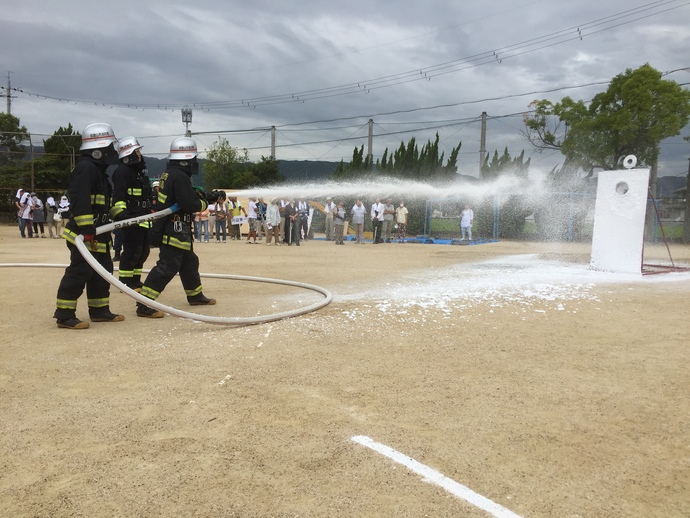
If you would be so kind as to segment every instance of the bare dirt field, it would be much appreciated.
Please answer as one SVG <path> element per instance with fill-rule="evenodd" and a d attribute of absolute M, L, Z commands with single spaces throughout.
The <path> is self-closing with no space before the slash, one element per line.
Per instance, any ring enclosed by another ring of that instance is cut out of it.
<path fill-rule="evenodd" d="M 504 242 L 473 246 L 403 244 L 339 246 L 315 239 L 297 247 L 215 243 L 195 245 L 203 272 L 278 278 L 316 284 L 333 292 L 333 303 L 309 315 L 248 327 L 210 325 L 167 316 L 160 320 L 136 318 L 134 301 L 113 288 L 110 307 L 127 318 L 122 323 L 95 323 L 83 331 L 59 330 L 51 316 L 62 268 L 0 267 L 2 318 L 0 326 L 0 515 L 10 517 L 208 516 L 213 517 L 364 516 L 491 516 L 482 510 L 351 438 L 364 435 L 408 456 L 522 517 L 680 517 L 690 515 L 690 272 L 640 277 L 588 271 L 589 245 Z M 178 308 L 218 316 L 256 316 L 304 306 L 319 300 L 320 294 L 292 287 L 204 278 L 204 294 L 219 299 L 216 307 L 189 308 L 178 279 L 170 284 L 158 301 Z M 65 242 L 48 239 L 21 240 L 15 226 L 0 227 L 0 263 L 68 263 Z M 671 248 L 675 262 L 690 265 L 690 247 L 677 245 Z M 647 258 L 666 258 L 664 246 L 647 247 Z M 86 300 L 81 296 L 77 316 L 87 319 Z M 146 267 L 158 257 L 155 249 Z"/>

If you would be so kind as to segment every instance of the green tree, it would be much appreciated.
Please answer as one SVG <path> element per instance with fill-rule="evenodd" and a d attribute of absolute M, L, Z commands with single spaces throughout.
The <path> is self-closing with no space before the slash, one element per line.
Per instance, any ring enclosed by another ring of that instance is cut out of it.
<path fill-rule="evenodd" d="M 22 185 L 26 188 L 30 188 L 30 164 L 22 161 L 26 153 L 26 149 L 22 142 L 28 141 L 30 137 L 26 128 L 20 125 L 20 119 L 14 116 L 0 112 L 0 185 L 9 188 L 15 188 Z"/>
<path fill-rule="evenodd" d="M 364 155 L 364 144 L 360 148 L 354 147 L 352 161 L 344 167 L 339 167 L 334 171 L 333 178 L 339 180 L 351 180 L 357 178 L 361 178 L 373 175 L 370 157 Z"/>
<path fill-rule="evenodd" d="M 334 171 L 333 174 L 333 179 L 337 180 L 344 179 L 345 177 L 346 166 L 345 165 L 344 160 L 341 159 L 340 163 L 338 165 Z"/>
<path fill-rule="evenodd" d="M 412 137 L 406 145 L 403 140 L 398 148 L 391 154 L 386 147 L 381 159 L 377 161 L 373 169 L 369 157 L 364 155 L 364 145 L 354 148 L 352 160 L 349 164 L 345 165 L 342 161 L 334 172 L 333 178 L 337 180 L 350 180 L 366 177 L 372 177 L 377 175 L 401 179 L 413 179 L 421 182 L 436 183 L 446 183 L 455 180 L 457 169 L 457 159 L 461 146 L 460 142 L 457 147 L 452 149 L 449 159 L 444 165 L 444 154 L 439 152 L 440 139 L 437 132 L 434 141 L 429 140 L 420 150 L 416 138 Z M 406 206 L 410 212 L 409 233 L 421 233 L 423 229 L 425 204 L 424 200 L 412 200 L 407 200 Z"/>
<path fill-rule="evenodd" d="M 27 151 L 21 142 L 29 140 L 29 134 L 26 127 L 20 125 L 20 119 L 10 114 L 0 113 L 0 164 L 22 159 Z"/>
<path fill-rule="evenodd" d="M 505 199 L 485 199 L 475 211 L 477 215 L 477 230 L 480 235 L 493 235 L 494 227 L 494 222 L 498 222 L 498 237 L 513 239 L 521 237 L 524 229 L 525 219 L 532 211 L 522 196 L 510 195 Z M 516 157 L 511 157 L 506 147 L 502 156 L 495 151 L 491 159 L 487 156 L 481 170 L 481 181 L 493 181 L 505 174 L 526 178 L 528 174 L 530 159 L 524 160 L 524 150 Z"/>
<path fill-rule="evenodd" d="M 266 185 L 271 185 L 283 182 L 284 178 L 279 172 L 278 163 L 274 158 L 262 156 L 258 163 L 250 163 L 247 149 L 240 150 L 231 146 L 226 139 L 221 138 L 219 141 L 215 142 L 207 154 L 207 158 L 203 164 L 203 182 L 205 187 L 209 189 L 243 189 Z"/>
<path fill-rule="evenodd" d="M 254 186 L 274 185 L 284 182 L 284 177 L 279 172 L 278 161 L 273 157 L 268 157 L 262 156 L 260 161 L 251 165 L 251 170 L 255 177 L 257 182 Z"/>
<path fill-rule="evenodd" d="M 676 82 L 662 79 L 662 74 L 646 63 L 635 70 L 629 69 L 613 78 L 606 91 L 596 95 L 589 104 L 566 97 L 554 104 L 547 100 L 534 101 L 524 119 L 526 129 L 525 134 L 529 141 L 540 149 L 559 149 L 570 162 L 590 171 L 594 168 L 615 169 L 620 158 L 630 154 L 636 155 L 640 163 L 652 166 L 657 162 L 659 154 L 659 144 L 663 139 L 679 134 L 690 118 L 690 91 L 684 89 Z"/>
<path fill-rule="evenodd" d="M 451 151 L 450 157 L 444 166 L 444 153 L 439 154 L 439 136 L 437 132 L 433 143 L 430 139 L 425 146 L 420 150 L 415 138 L 411 138 L 406 145 L 403 141 L 395 152 L 389 154 L 388 148 L 385 149 L 382 158 L 378 160 L 373 168 L 370 158 L 364 155 L 364 146 L 354 148 L 352 160 L 348 165 L 338 167 L 332 176 L 336 179 L 349 179 L 379 175 L 404 179 L 414 179 L 419 181 L 440 182 L 454 180 L 457 169 L 457 158 L 461 147 L 461 143 Z"/>
<path fill-rule="evenodd" d="M 227 139 L 221 138 L 216 142 L 214 142 L 208 153 L 203 165 L 203 174 L 205 187 L 211 189 L 219 188 L 240 189 L 247 187 L 255 180 L 252 174 L 248 170 L 249 159 L 247 150 L 240 150 L 231 146 Z"/>
<path fill-rule="evenodd" d="M 690 118 L 690 91 L 684 89 L 676 82 L 662 79 L 662 74 L 647 63 L 635 70 L 629 69 L 613 78 L 606 91 L 596 95 L 589 104 L 566 97 L 559 103 L 553 104 L 544 100 L 532 103 L 532 109 L 525 117 L 526 137 L 539 147 L 558 149 L 573 163 L 592 173 L 593 168 L 614 169 L 622 157 L 632 154 L 637 157 L 640 164 L 650 167 L 650 190 L 655 195 L 660 141 L 664 139 L 679 134 Z M 655 218 L 654 210 L 648 210 L 647 215 L 648 236 L 654 234 Z M 559 136 L 554 129 L 560 122 L 564 123 L 564 133 Z"/>
<path fill-rule="evenodd" d="M 70 174 L 74 167 L 81 143 L 81 135 L 73 129 L 70 122 L 67 127 L 61 127 L 54 132 L 52 136 L 44 140 L 44 153 L 42 157 L 35 161 L 35 181 L 37 189 L 62 189 L 66 188 Z"/>

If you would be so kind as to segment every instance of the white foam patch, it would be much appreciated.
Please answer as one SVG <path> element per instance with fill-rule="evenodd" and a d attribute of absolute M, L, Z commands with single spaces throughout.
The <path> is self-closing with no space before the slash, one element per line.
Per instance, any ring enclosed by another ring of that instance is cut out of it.
<path fill-rule="evenodd" d="M 630 274 L 610 273 L 591 270 L 588 265 L 542 260 L 535 254 L 503 257 L 480 263 L 464 263 L 445 269 L 431 269 L 422 271 L 401 281 L 371 286 L 366 291 L 347 292 L 337 291 L 336 298 L 341 301 L 367 301 L 368 305 L 346 312 L 346 316 L 355 318 L 373 307 L 382 312 L 391 312 L 402 315 L 415 313 L 421 315 L 419 310 L 434 309 L 450 314 L 458 310 L 483 305 L 502 307 L 509 304 L 522 306 L 535 312 L 545 312 L 545 308 L 560 311 L 577 311 L 577 305 L 571 302 L 599 302 L 598 297 L 592 291 L 598 285 L 628 283 L 676 282 L 690 279 L 690 273 L 672 273 L 644 277 L 640 274 Z"/>

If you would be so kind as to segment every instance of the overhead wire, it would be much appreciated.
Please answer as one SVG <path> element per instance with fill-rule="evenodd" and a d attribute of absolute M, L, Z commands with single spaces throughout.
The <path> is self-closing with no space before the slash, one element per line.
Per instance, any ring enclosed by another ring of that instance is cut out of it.
<path fill-rule="evenodd" d="M 172 109 L 191 105 L 204 110 L 214 110 L 241 107 L 251 107 L 298 102 L 363 92 L 374 90 L 421 80 L 430 80 L 434 77 L 446 74 L 511 58 L 585 37 L 648 18 L 689 5 L 689 1 L 678 4 L 679 0 L 658 0 L 644 5 L 626 10 L 521 42 L 430 66 L 372 79 L 328 87 L 284 94 L 224 101 L 173 103 L 113 103 L 97 101 L 69 99 L 31 92 L 26 92 L 20 88 L 11 88 L 15 91 L 42 98 L 74 103 L 91 103 L 104 106 L 113 107 Z"/>

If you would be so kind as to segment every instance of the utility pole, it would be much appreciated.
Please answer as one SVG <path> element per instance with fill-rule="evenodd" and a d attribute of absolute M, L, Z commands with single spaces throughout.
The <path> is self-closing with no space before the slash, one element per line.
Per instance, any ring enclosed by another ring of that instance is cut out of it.
<path fill-rule="evenodd" d="M 276 158 L 276 128 L 275 126 L 271 126 L 271 157 L 274 161 Z"/>
<path fill-rule="evenodd" d="M 481 115 L 481 125 L 480 148 L 479 178 L 481 178 L 482 174 L 482 167 L 483 167 L 486 155 L 486 120 L 487 114 L 484 110 Z"/>
<path fill-rule="evenodd" d="M 5 93 L 5 94 L 0 95 L 0 97 L 4 96 L 6 99 L 6 111 L 7 115 L 11 115 L 11 100 L 13 96 L 11 94 L 11 81 L 10 76 L 11 72 L 8 72 L 7 77 L 7 89 Z"/>
<path fill-rule="evenodd" d="M 657 228 L 660 223 L 657 217 L 658 210 L 657 199 L 658 194 L 657 189 L 658 163 L 658 158 L 654 158 L 653 162 L 650 165 L 649 194 L 650 199 L 646 216 L 646 230 L 647 240 L 656 242 L 658 233 Z"/>
<path fill-rule="evenodd" d="M 191 131 L 188 126 L 192 123 L 192 109 L 187 107 L 186 107 L 181 110 L 182 114 L 182 121 L 185 125 L 186 127 L 186 131 L 185 135 L 188 137 L 191 137 Z"/>
<path fill-rule="evenodd" d="M 369 162 L 370 168 L 373 169 L 373 119 L 369 119 L 368 124 L 368 150 L 367 159 Z"/>
<path fill-rule="evenodd" d="M 31 160 L 31 171 L 30 176 L 31 192 L 35 191 L 35 172 L 34 153 L 34 149 L 32 141 L 31 134 L 29 133 L 30 152 Z"/>
<path fill-rule="evenodd" d="M 76 161 L 75 154 L 75 149 L 74 147 L 66 146 L 67 148 L 70 152 L 70 172 L 74 171 L 75 165 L 75 159 Z"/>

